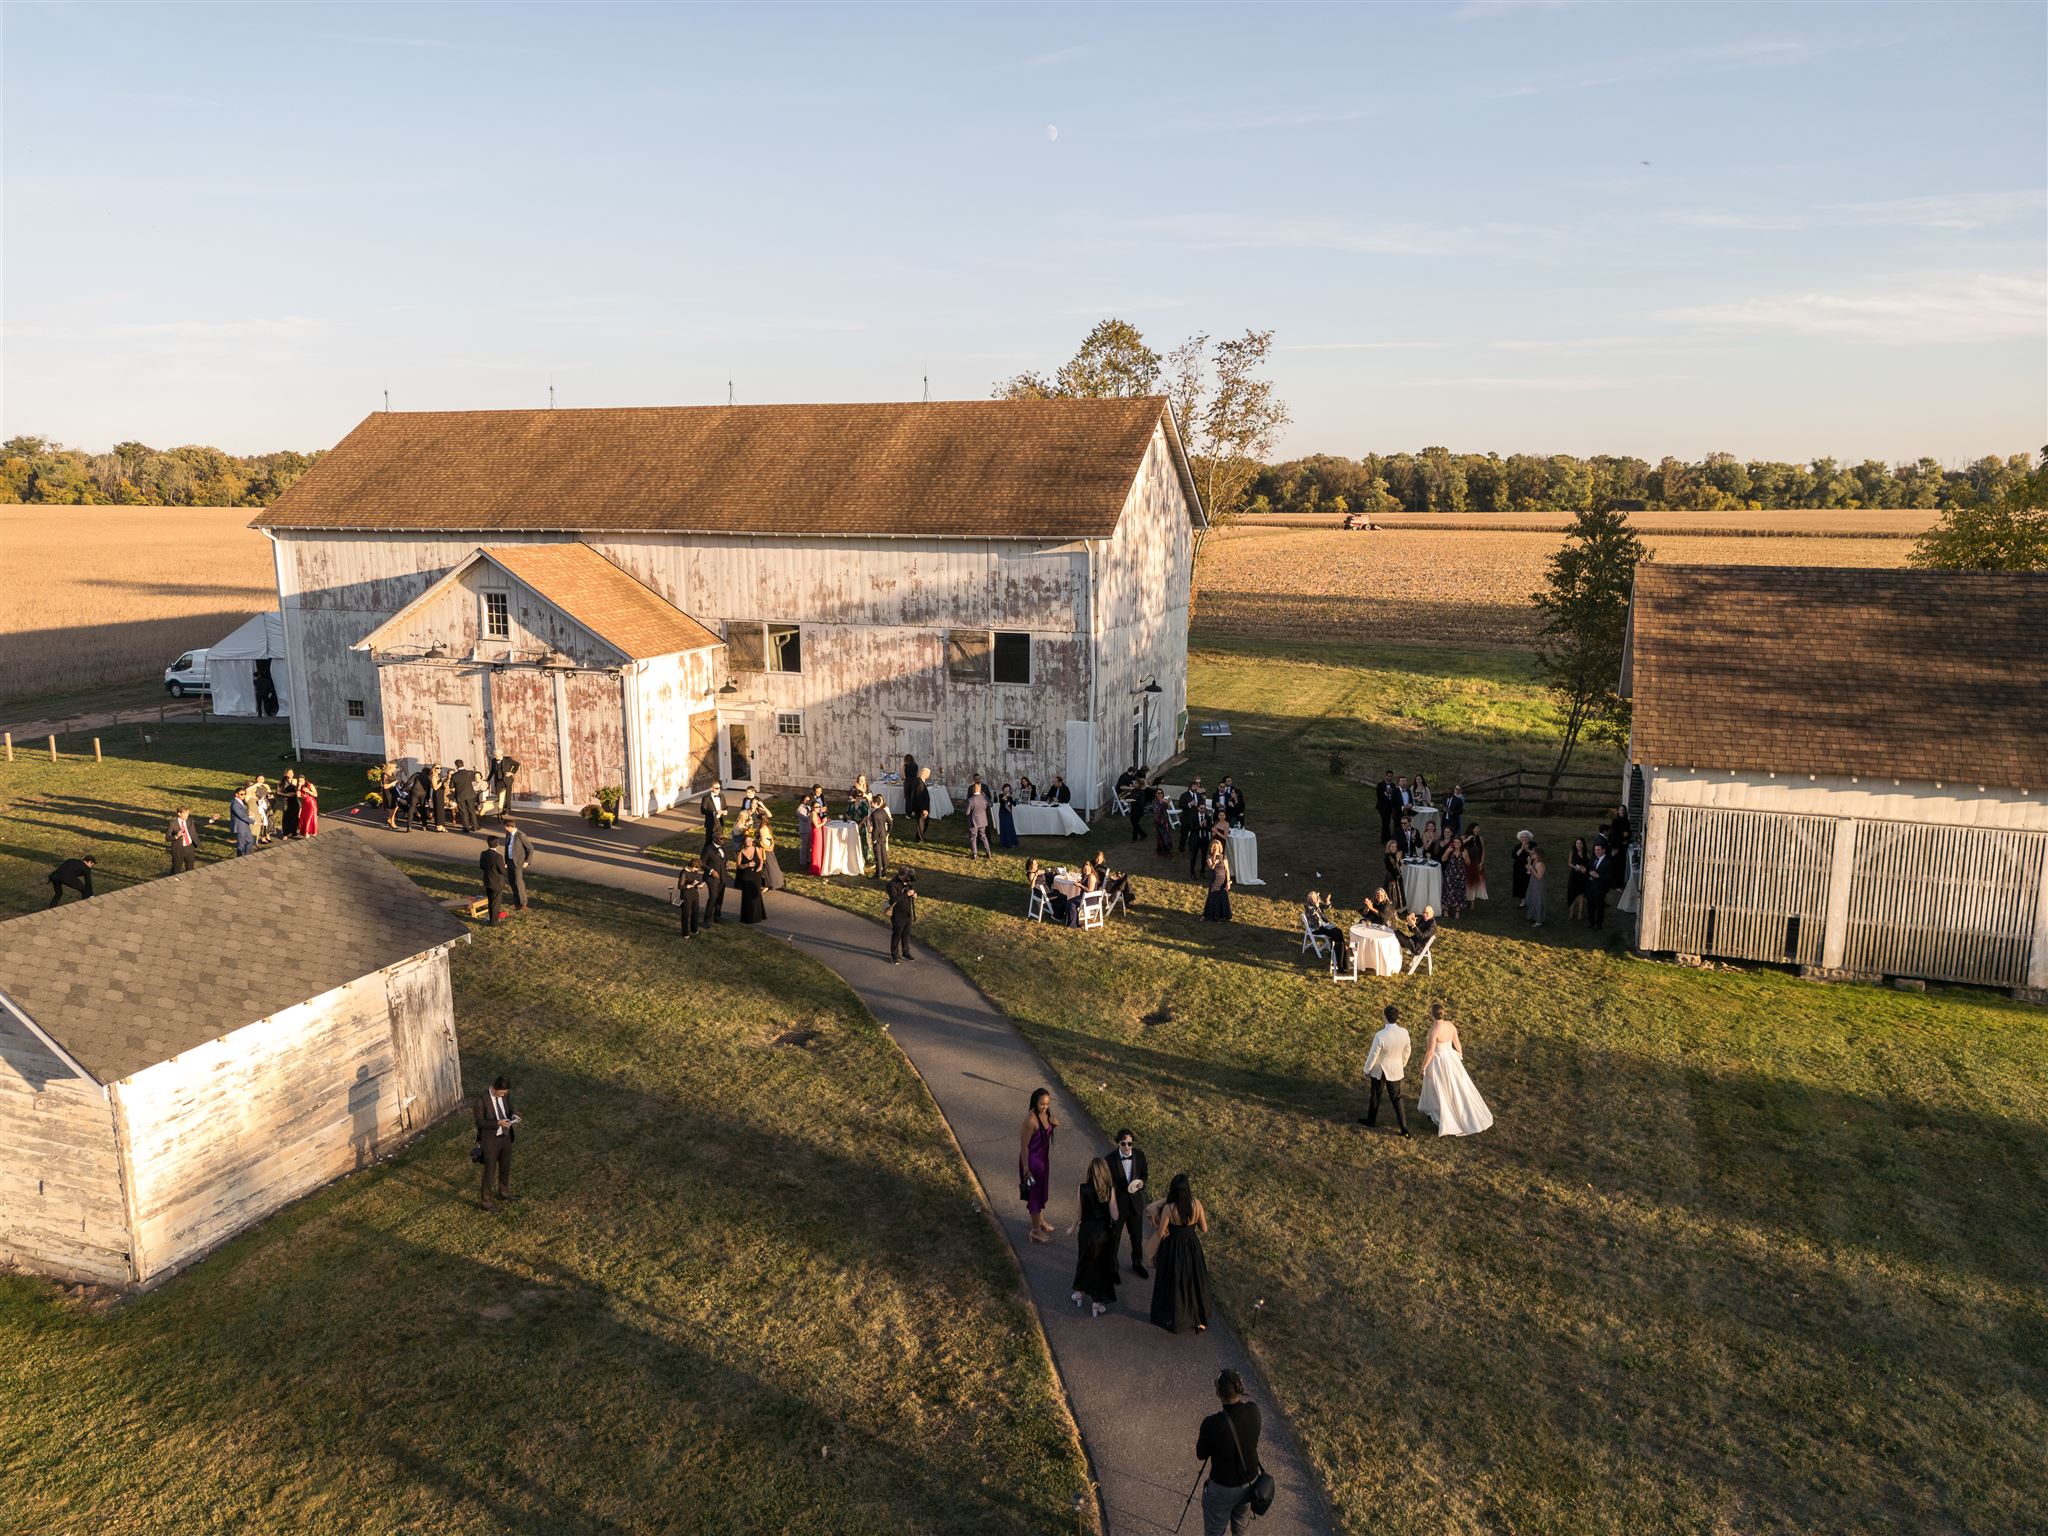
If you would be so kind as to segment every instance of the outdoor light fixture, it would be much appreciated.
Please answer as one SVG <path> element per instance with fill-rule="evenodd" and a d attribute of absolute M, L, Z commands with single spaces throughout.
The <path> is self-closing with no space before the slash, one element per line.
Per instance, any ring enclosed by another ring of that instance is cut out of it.
<path fill-rule="evenodd" d="M 1156 678 L 1147 678 L 1143 686 L 1137 692 L 1156 695 L 1163 692 L 1162 687 L 1157 683 Z"/>
<path fill-rule="evenodd" d="M 719 690 L 720 696 L 728 696 L 735 695 L 740 691 L 736 682 L 730 678 Z"/>
<path fill-rule="evenodd" d="M 425 652 L 425 659 L 436 660 L 443 660 L 448 658 L 449 653 L 445 645 L 437 641 Z"/>

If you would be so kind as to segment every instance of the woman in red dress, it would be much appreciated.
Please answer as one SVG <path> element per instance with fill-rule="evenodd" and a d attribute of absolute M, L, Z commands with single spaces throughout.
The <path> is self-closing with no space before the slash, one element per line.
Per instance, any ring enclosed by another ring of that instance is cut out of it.
<path fill-rule="evenodd" d="M 828 817 L 822 785 L 815 785 L 806 803 L 808 824 L 805 829 L 806 867 L 808 873 L 814 876 L 822 875 L 824 860 L 825 826 Z"/>
<path fill-rule="evenodd" d="M 318 807 L 316 787 L 308 776 L 300 781 L 298 831 L 300 836 L 309 837 L 318 832 Z"/>

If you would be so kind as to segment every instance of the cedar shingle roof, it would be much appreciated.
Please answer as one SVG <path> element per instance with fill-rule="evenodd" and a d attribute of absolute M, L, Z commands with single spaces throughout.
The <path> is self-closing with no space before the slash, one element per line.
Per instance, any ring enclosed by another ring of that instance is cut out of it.
<path fill-rule="evenodd" d="M 2048 575 L 1879 569 L 1674 566 L 1649 562 L 1637 568 L 1623 686 L 1633 697 L 1634 759 L 1671 767 L 1852 775 L 2042 790 L 2048 777 Z"/>
<path fill-rule="evenodd" d="M 99 1080 L 109 1084 L 366 975 L 466 936 L 467 927 L 357 837 L 339 829 L 0 923 L 0 991 Z M 253 935 L 285 934 L 251 948 Z"/>
<path fill-rule="evenodd" d="M 1156 429 L 1171 419 L 1159 397 L 1129 399 L 386 413 L 370 415 L 251 524 L 257 528 L 453 531 L 619 531 L 1054 538 L 1110 536 Z M 1177 435 L 1167 428 L 1192 516 L 1202 516 Z"/>

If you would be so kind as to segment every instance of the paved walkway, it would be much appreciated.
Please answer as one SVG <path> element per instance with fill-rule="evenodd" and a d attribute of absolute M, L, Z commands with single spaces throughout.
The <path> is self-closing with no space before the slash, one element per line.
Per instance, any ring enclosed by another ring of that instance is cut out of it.
<path fill-rule="evenodd" d="M 1280 1420 L 1233 1331 L 1217 1317 L 1204 1334 L 1173 1336 L 1148 1322 L 1150 1282 L 1129 1275 L 1127 1241 L 1122 1250 L 1123 1282 L 1115 1311 L 1095 1320 L 1069 1302 L 1076 1247 L 1066 1232 L 1088 1160 L 1107 1148 L 1107 1139 L 1014 1026 L 955 968 L 920 944 L 917 963 L 891 967 L 883 925 L 789 892 L 770 893 L 762 934 L 794 944 L 841 976 L 894 1038 L 934 1096 L 1022 1267 L 1091 1462 L 1111 1536 L 1156 1536 L 1174 1530 L 1198 1468 L 1192 1451 L 1200 1419 L 1215 1408 L 1213 1380 L 1224 1365 L 1240 1369 L 1266 1418 L 1260 1456 L 1282 1491 L 1270 1514 L 1255 1524 L 1260 1536 L 1293 1536 L 1335 1529 L 1287 1424 Z M 535 891 L 543 900 L 548 879 L 570 877 L 667 900 L 675 872 L 643 855 L 645 845 L 702 823 L 695 814 L 672 813 L 597 835 L 576 817 L 525 814 L 519 818 L 535 844 Z M 1031 1090 L 1048 1087 L 1060 1122 L 1051 1181 L 1060 1240 L 1042 1246 L 1028 1242 L 1028 1215 L 1015 1194 L 1018 1134 Z M 461 833 L 400 835 L 346 816 L 328 816 L 324 826 L 352 825 L 387 854 L 474 864 L 481 841 Z M 1182 1531 L 1200 1533 L 1199 1507 Z M 727 913 L 737 913 L 736 895 L 728 892 Z M 1163 1191 L 1169 1170 L 1154 1168 Z"/>

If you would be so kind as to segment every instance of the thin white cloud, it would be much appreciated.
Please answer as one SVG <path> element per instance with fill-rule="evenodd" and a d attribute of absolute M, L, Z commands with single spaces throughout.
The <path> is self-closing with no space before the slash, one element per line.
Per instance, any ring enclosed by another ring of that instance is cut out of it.
<path fill-rule="evenodd" d="M 1479 376 L 1424 378 L 1399 381 L 1404 387 L 1547 393 L 1589 393 L 1634 388 L 1645 384 L 1672 382 L 1678 375 L 1550 375 L 1546 376 Z"/>
<path fill-rule="evenodd" d="M 1271 217 L 1211 213 L 1143 218 L 1105 217 L 1100 223 L 1105 233 L 1147 243 L 1156 238 L 1180 249 L 1329 251 L 1359 255 L 1440 256 L 1480 247 L 1498 248 L 1511 241 L 1525 256 L 1533 243 L 1553 238 L 1558 232 L 1544 227 L 1503 223 L 1444 225 L 1413 221 L 1356 224 L 1334 219 Z"/>
<path fill-rule="evenodd" d="M 2027 219 L 2037 222 L 2048 205 L 2048 190 L 2027 190 L 1941 194 L 1869 201 L 1824 203 L 1805 208 L 1764 211 L 1710 207 L 1666 209 L 1657 216 L 1665 223 L 1694 228 L 1739 231 L 1784 231 L 1817 228 L 1868 228 L 1889 227 L 1934 230 L 1973 231 Z"/>
<path fill-rule="evenodd" d="M 1071 45 L 1027 56 L 1016 61 L 1016 67 L 1025 70 L 1039 70 L 1082 61 L 1091 56 L 1094 50 L 1084 45 Z"/>
<path fill-rule="evenodd" d="M 1179 298 L 1155 295 L 1130 298 L 1114 303 L 1094 303 L 1071 306 L 1064 310 L 1066 315 L 1084 317 L 1093 316 L 1098 317 L 1122 315 L 1129 313 L 1185 308 L 1188 301 Z"/>
<path fill-rule="evenodd" d="M 1975 275 L 1924 279 L 1883 290 L 1847 293 L 1792 293 L 1664 310 L 1657 318 L 1697 331 L 1818 338 L 1898 345 L 1933 345 L 2018 339 L 2048 340 L 2048 285 L 2038 276 Z"/>
<path fill-rule="evenodd" d="M 293 341 L 303 339 L 321 330 L 327 322 L 311 317 L 291 315 L 287 316 L 232 319 L 187 319 L 145 322 L 114 322 L 101 328 L 104 335 L 117 338 L 174 340 L 184 342 Z"/>

